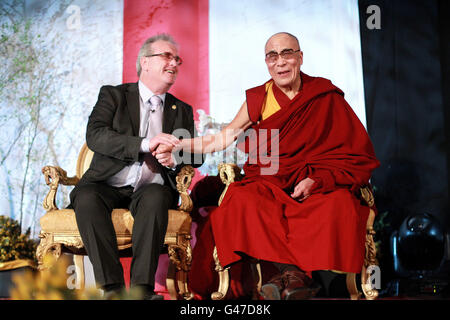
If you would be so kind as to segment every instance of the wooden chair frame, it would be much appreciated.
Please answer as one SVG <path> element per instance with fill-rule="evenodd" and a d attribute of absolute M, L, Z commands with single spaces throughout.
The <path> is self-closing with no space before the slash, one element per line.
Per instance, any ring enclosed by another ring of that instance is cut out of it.
<path fill-rule="evenodd" d="M 75 215 L 73 209 L 58 209 L 55 202 L 55 198 L 59 185 L 73 186 L 77 184 L 84 172 L 88 169 L 94 153 L 84 144 L 79 154 L 76 169 L 76 177 L 67 177 L 66 171 L 56 166 L 45 166 L 42 170 L 46 183 L 50 189 L 42 205 L 47 212 L 40 220 L 41 225 L 40 242 L 36 252 L 39 270 L 45 269 L 43 259 L 46 254 L 51 253 L 57 260 L 63 252 L 73 253 L 78 287 L 84 288 L 85 282 L 83 256 L 87 254 L 76 224 Z M 192 201 L 187 191 L 190 185 L 195 172 L 191 166 L 184 166 L 176 177 L 177 189 L 181 198 L 181 203 L 177 210 L 169 210 L 169 220 L 165 240 L 168 249 L 169 263 L 166 283 L 171 299 L 175 300 L 180 297 L 187 300 L 193 299 L 193 294 L 188 290 L 187 276 L 192 262 L 191 233 L 191 220 L 190 213 L 193 207 Z M 127 209 L 113 209 L 112 215 L 117 237 L 118 247 L 121 253 L 131 248 L 131 233 L 133 222 L 133 217 Z M 67 225 L 61 225 L 61 219 L 67 221 Z M 118 221 L 121 226 L 117 227 Z M 121 228 L 121 232 L 116 231 Z"/>
<path fill-rule="evenodd" d="M 375 217 L 374 204 L 374 197 L 369 187 L 365 187 L 360 190 L 362 199 L 366 202 L 370 209 L 366 227 L 365 252 L 364 261 L 361 272 L 361 288 L 367 300 L 375 300 L 378 296 L 378 291 L 369 282 L 370 276 L 367 272 L 370 266 L 378 266 L 378 262 L 376 258 L 376 248 L 374 240 L 375 230 L 374 232 L 373 225 Z M 218 290 L 210 295 L 213 300 L 223 300 L 227 293 L 229 286 L 229 268 L 223 268 L 220 263 L 217 252 L 217 248 L 214 247 L 213 257 L 215 262 L 215 270 L 218 274 L 219 278 L 219 283 Z M 225 188 L 219 200 L 220 205 L 230 185 L 234 182 L 242 179 L 241 170 L 236 164 L 220 164 L 218 168 L 221 180 L 225 184 Z M 346 283 L 347 289 L 352 300 L 356 300 L 360 299 L 362 295 L 357 286 L 356 281 L 356 273 L 346 273 Z M 256 300 L 257 293 L 261 291 L 262 281 L 262 277 L 260 263 L 256 260 L 256 268 L 252 268 L 257 273 L 256 277 L 257 281 L 256 286 L 254 289 L 253 296 Z M 337 270 L 331 270 L 334 272 L 341 273 L 345 273 Z"/>

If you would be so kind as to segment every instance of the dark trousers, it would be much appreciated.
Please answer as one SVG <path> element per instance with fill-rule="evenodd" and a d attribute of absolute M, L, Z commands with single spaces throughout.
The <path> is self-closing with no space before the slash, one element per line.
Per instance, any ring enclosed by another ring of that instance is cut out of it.
<path fill-rule="evenodd" d="M 168 223 L 168 210 L 173 202 L 173 195 L 169 187 L 157 184 L 152 184 L 145 186 L 134 192 L 132 187 L 117 188 L 105 184 L 95 183 L 90 183 L 75 187 L 70 196 L 80 234 L 93 267 L 96 282 L 98 286 L 120 285 L 124 284 L 123 268 L 120 262 L 116 236 L 111 217 L 111 213 L 114 208 L 128 208 L 134 218 L 134 223 L 132 233 L 132 249 L 133 255 L 131 267 L 130 281 L 132 286 L 141 285 L 149 285 L 153 287 L 160 253 L 163 246 Z"/>

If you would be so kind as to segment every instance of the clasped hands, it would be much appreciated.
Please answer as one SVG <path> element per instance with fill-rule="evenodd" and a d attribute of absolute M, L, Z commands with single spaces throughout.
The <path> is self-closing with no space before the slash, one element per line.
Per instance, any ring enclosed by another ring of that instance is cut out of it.
<path fill-rule="evenodd" d="M 158 161 L 162 165 L 171 168 L 175 166 L 174 158 L 172 153 L 174 148 L 179 147 L 181 141 L 174 136 L 170 134 L 165 133 L 161 133 L 151 139 L 149 147 L 151 153 Z"/>

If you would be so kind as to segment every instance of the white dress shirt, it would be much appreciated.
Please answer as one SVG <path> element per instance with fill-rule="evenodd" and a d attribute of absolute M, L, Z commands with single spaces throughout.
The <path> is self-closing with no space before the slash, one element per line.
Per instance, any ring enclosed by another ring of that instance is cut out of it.
<path fill-rule="evenodd" d="M 120 187 L 129 185 L 134 187 L 140 172 L 141 166 L 146 163 L 134 162 L 133 164 L 125 167 L 107 180 L 108 184 L 115 187 Z M 138 84 L 140 100 L 140 116 L 139 137 L 146 137 L 146 132 L 148 118 L 145 117 L 147 110 L 150 106 L 149 99 L 154 95 L 151 90 L 144 85 L 140 80 Z M 140 153 L 149 153 L 150 138 L 144 138 L 141 144 Z M 150 182 L 153 183 L 164 184 L 163 176 L 159 173 L 155 173 Z M 163 112 L 149 112 L 149 117 L 159 117 L 159 121 L 163 122 Z M 166 93 L 157 96 L 162 99 L 162 106 L 159 108 L 164 108 Z"/>

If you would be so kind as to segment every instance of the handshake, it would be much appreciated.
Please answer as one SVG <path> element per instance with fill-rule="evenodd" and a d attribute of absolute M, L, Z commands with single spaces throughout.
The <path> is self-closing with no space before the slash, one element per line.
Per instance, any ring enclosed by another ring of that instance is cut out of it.
<path fill-rule="evenodd" d="M 172 168 L 176 165 L 174 159 L 172 152 L 177 151 L 181 149 L 181 141 L 174 136 L 170 134 L 165 133 L 161 133 L 154 137 L 150 140 L 149 149 L 152 154 L 158 161 L 161 165 Z"/>

